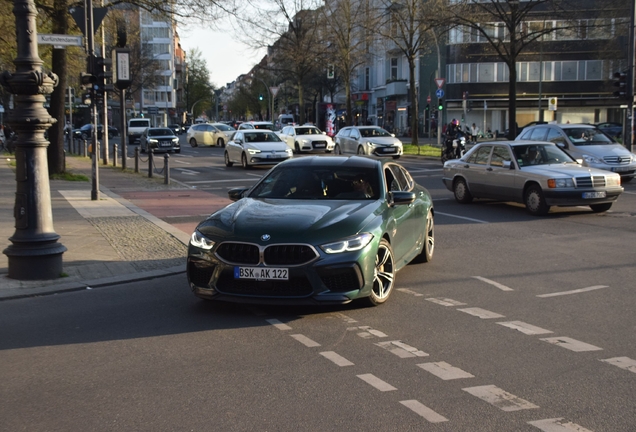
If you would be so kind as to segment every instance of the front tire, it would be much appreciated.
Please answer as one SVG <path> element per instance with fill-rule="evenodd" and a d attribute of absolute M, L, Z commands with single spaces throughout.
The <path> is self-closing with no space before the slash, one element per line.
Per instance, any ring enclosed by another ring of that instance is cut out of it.
<path fill-rule="evenodd" d="M 243 153 L 241 159 L 243 169 L 250 169 L 250 166 L 247 160 L 245 153 Z"/>
<path fill-rule="evenodd" d="M 473 197 L 468 188 L 466 181 L 462 177 L 455 180 L 453 187 L 453 190 L 456 201 L 460 203 L 465 204 L 472 202 Z"/>
<path fill-rule="evenodd" d="M 190 141 L 191 148 L 192 147 L 197 147 L 198 145 L 195 138 L 191 138 Z"/>
<path fill-rule="evenodd" d="M 300 146 L 299 145 L 297 141 L 294 145 L 294 151 L 296 154 L 300 154 L 301 152 Z"/>
<path fill-rule="evenodd" d="M 363 147 L 361 145 L 359 148 L 358 146 L 357 153 L 359 155 L 365 155 L 365 152 Z"/>
<path fill-rule="evenodd" d="M 217 146 L 221 147 L 225 147 L 225 143 L 223 139 L 224 138 L 218 138 L 217 142 Z"/>
<path fill-rule="evenodd" d="M 379 305 L 387 301 L 393 289 L 395 276 L 395 271 L 392 248 L 387 239 L 381 239 L 376 253 L 373 284 L 371 293 L 367 300 L 370 305 L 375 306 Z"/>
<path fill-rule="evenodd" d="M 333 152 L 334 152 L 334 155 L 342 155 L 342 153 L 341 149 L 339 145 L 335 145 Z"/>
<path fill-rule="evenodd" d="M 602 204 L 598 204 L 590 205 L 590 207 L 594 213 L 599 213 L 608 211 L 612 206 L 613 203 L 604 203 Z"/>
<path fill-rule="evenodd" d="M 547 205 L 542 191 L 540 187 L 536 185 L 532 185 L 527 189 L 525 197 L 525 202 L 526 208 L 529 213 L 534 216 L 541 216 L 545 215 L 549 212 L 550 206 Z"/>
<path fill-rule="evenodd" d="M 229 155 L 227 151 L 224 154 L 224 159 L 226 167 L 231 167 L 233 166 L 233 162 L 230 161 Z"/>
<path fill-rule="evenodd" d="M 420 253 L 413 261 L 416 263 L 423 263 L 430 262 L 432 259 L 434 251 L 434 218 L 432 210 L 429 210 L 426 221 L 426 228 L 425 235 L 424 244 Z"/>

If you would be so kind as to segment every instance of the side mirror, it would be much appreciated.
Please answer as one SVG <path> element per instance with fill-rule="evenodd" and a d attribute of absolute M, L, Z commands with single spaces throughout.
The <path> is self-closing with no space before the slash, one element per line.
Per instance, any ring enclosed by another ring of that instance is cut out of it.
<path fill-rule="evenodd" d="M 389 191 L 389 197 L 388 201 L 391 206 L 400 205 L 406 205 L 410 204 L 414 202 L 416 197 L 415 193 L 411 192 L 399 191 Z"/>
<path fill-rule="evenodd" d="M 231 201 L 237 201 L 243 198 L 244 197 L 244 193 L 250 189 L 248 188 L 233 188 L 235 189 L 230 189 L 228 192 L 228 196 Z"/>
<path fill-rule="evenodd" d="M 514 165 L 509 160 L 505 160 L 504 162 L 503 160 L 503 168 L 506 169 L 514 169 Z"/>
<path fill-rule="evenodd" d="M 564 142 L 560 141 L 555 143 L 559 148 L 564 149 L 566 148 L 566 144 Z"/>
<path fill-rule="evenodd" d="M 236 139 L 233 141 L 237 144 L 242 144 L 243 142 L 243 140 L 241 139 Z"/>

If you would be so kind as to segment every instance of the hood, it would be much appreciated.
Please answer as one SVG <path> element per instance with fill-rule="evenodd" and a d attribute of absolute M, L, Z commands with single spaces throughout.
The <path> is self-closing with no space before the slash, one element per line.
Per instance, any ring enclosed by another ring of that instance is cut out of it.
<path fill-rule="evenodd" d="M 397 138 L 393 137 L 361 137 L 360 140 L 362 142 L 370 142 L 379 145 L 397 145 L 395 144 L 401 145 L 401 141 Z"/>
<path fill-rule="evenodd" d="M 604 176 L 610 174 L 608 171 L 582 166 L 577 164 L 572 163 L 570 164 L 533 165 L 521 167 L 521 171 L 546 176 L 577 177 L 595 175 L 602 175 Z"/>
<path fill-rule="evenodd" d="M 288 147 L 285 142 L 279 141 L 281 142 L 263 142 L 247 143 L 244 145 L 248 148 L 256 149 L 262 151 L 286 151 Z"/>
<path fill-rule="evenodd" d="M 374 218 L 381 205 L 381 201 L 293 200 L 244 198 L 211 215 L 208 219 L 200 223 L 197 229 L 211 239 L 220 240 L 228 239 L 263 244 L 268 244 L 260 239 L 263 234 L 271 235 L 270 243 L 291 242 L 324 243 L 360 232 Z"/>
<path fill-rule="evenodd" d="M 589 154 L 597 157 L 601 159 L 608 156 L 628 156 L 632 154 L 624 147 L 620 144 L 607 144 L 605 145 L 590 145 L 574 146 L 576 153 L 581 154 Z"/>

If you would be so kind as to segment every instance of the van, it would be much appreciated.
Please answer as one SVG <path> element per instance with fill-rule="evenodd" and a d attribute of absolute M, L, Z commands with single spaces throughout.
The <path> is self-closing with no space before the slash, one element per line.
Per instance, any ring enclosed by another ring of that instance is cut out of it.
<path fill-rule="evenodd" d="M 151 126 L 150 119 L 142 118 L 136 118 L 134 119 L 129 119 L 128 122 L 127 134 L 128 138 L 128 143 L 135 144 L 139 142 L 141 136 L 146 129 Z"/>
<path fill-rule="evenodd" d="M 295 122 L 294 117 L 292 114 L 280 114 L 276 122 L 276 126 L 280 129 Z"/>

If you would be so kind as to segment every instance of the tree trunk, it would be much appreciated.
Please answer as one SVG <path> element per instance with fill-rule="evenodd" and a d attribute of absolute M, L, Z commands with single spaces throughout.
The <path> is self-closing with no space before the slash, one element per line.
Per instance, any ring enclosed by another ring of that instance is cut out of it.
<path fill-rule="evenodd" d="M 415 59 L 409 58 L 409 77 L 410 87 L 409 91 L 411 102 L 411 141 L 412 145 L 418 145 L 418 120 L 419 114 L 418 109 L 418 102 L 416 89 L 415 70 Z"/>
<path fill-rule="evenodd" d="M 64 138 L 65 116 L 65 101 L 67 82 L 67 58 L 65 49 L 53 49 L 52 58 L 52 72 L 58 76 L 59 81 L 57 86 L 51 95 L 49 112 L 51 116 L 58 120 L 48 131 L 48 135 L 50 143 L 47 149 L 47 154 L 49 174 L 58 174 L 64 172 L 65 168 Z M 67 13 L 68 5 L 66 0 L 55 0 L 52 30 L 54 34 L 67 34 L 68 30 Z"/>
<path fill-rule="evenodd" d="M 304 95 L 302 83 L 302 79 L 298 79 L 298 104 L 299 118 L 299 122 L 301 125 L 305 123 L 305 114 L 304 99 Z"/>
<path fill-rule="evenodd" d="M 511 140 L 515 139 L 517 134 L 516 115 L 516 95 L 517 73 L 515 64 L 516 62 L 516 58 L 511 61 L 512 67 L 509 63 L 509 123 L 508 127 L 509 131 L 507 138 Z"/>

